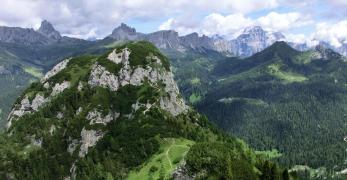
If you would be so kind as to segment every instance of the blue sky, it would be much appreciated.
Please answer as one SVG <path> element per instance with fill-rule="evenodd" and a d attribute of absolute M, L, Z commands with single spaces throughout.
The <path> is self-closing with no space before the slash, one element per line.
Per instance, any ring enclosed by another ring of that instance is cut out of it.
<path fill-rule="evenodd" d="M 35 29 L 39 27 L 41 20 L 46 19 L 52 23 L 58 31 L 65 35 L 82 38 L 101 38 L 111 33 L 112 30 L 122 22 L 124 22 L 142 32 L 148 33 L 159 30 L 170 29 L 177 30 L 181 36 L 193 32 L 197 32 L 200 34 L 211 35 L 218 34 L 230 38 L 236 37 L 244 28 L 257 25 L 261 26 L 268 31 L 279 31 L 283 33 L 289 41 L 313 43 L 318 40 L 328 41 L 337 46 L 347 41 L 347 0 L 341 0 L 221 0 L 198 0 L 194 1 L 180 0 L 171 1 L 163 0 L 49 0 L 22 0 L 18 1 L 8 0 L 1 0 L 0 13 L 0 25 L 26 27 Z"/>

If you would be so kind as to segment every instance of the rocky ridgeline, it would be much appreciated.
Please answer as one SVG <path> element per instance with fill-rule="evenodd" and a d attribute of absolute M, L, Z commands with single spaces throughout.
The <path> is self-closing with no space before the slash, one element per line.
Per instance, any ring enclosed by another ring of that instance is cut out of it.
<path fill-rule="evenodd" d="M 145 113 L 151 108 L 159 108 L 168 112 L 173 116 L 176 116 L 187 111 L 189 107 L 185 104 L 184 100 L 180 97 L 178 88 L 173 78 L 172 72 L 164 68 L 160 58 L 150 53 L 145 58 L 151 60 L 151 63 L 144 66 L 132 66 L 130 62 L 130 56 L 133 52 L 125 46 L 123 49 L 115 49 L 107 55 L 106 61 L 121 66 L 117 73 L 108 71 L 106 67 L 94 59 L 89 68 L 91 73 L 88 73 L 87 82 L 80 81 L 74 82 L 65 79 L 61 82 L 55 82 L 51 80 L 62 73 L 67 73 L 72 69 L 71 65 L 75 60 L 72 58 L 67 59 L 58 64 L 42 78 L 40 82 L 42 89 L 40 92 L 27 92 L 14 106 L 8 118 L 8 130 L 12 132 L 14 122 L 19 121 L 25 115 L 38 112 L 44 107 L 57 99 L 65 90 L 74 88 L 80 92 L 87 88 L 96 88 L 101 87 L 115 93 L 124 86 L 141 86 L 146 83 L 153 87 L 158 88 L 165 93 L 152 102 L 141 103 L 138 101 L 131 105 L 132 111 L 130 114 L 120 114 L 120 112 L 110 111 L 105 115 L 97 106 L 91 109 L 87 106 L 81 106 L 76 110 L 75 115 L 78 116 L 83 113 L 87 122 L 86 126 L 101 125 L 106 125 L 112 121 L 117 119 L 123 116 L 131 119 L 136 112 L 141 109 Z M 105 133 L 102 129 L 92 129 L 84 127 L 80 133 L 80 138 L 74 138 L 70 137 L 68 140 L 70 143 L 67 150 L 72 155 L 79 146 L 78 156 L 83 157 L 88 153 L 88 149 L 96 144 L 102 138 Z M 27 136 L 30 137 L 33 145 L 41 145 L 42 138 L 40 138 L 35 134 L 31 134 Z M 64 118 L 64 106 L 62 110 L 54 113 L 57 115 L 54 117 L 48 117 L 60 120 Z M 53 124 L 49 130 L 51 134 L 57 129 Z M 36 143 L 38 141 L 41 143 Z"/>

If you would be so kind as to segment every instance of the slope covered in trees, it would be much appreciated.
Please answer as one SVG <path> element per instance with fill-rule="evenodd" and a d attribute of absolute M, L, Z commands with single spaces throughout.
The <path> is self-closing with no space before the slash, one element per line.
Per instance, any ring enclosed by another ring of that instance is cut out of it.
<path fill-rule="evenodd" d="M 343 140 L 346 134 L 347 116 L 347 63 L 345 58 L 331 50 L 318 47 L 314 50 L 305 52 L 296 51 L 283 42 L 278 42 L 263 51 L 245 59 L 227 59 L 219 63 L 212 72 L 216 79 L 215 88 L 207 93 L 206 98 L 197 105 L 198 110 L 206 115 L 220 127 L 230 133 L 242 138 L 254 148 L 259 150 L 276 149 L 283 155 L 277 160 L 281 163 L 290 167 L 297 164 L 308 165 L 315 168 L 322 167 L 337 171 L 345 169 L 346 151 L 346 144 Z"/>

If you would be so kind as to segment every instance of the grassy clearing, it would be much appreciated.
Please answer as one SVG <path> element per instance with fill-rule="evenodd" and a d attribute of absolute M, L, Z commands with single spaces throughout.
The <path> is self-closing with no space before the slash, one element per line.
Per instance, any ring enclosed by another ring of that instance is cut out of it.
<path fill-rule="evenodd" d="M 256 154 L 263 157 L 263 158 L 271 160 L 270 159 L 278 158 L 282 156 L 282 152 L 281 154 L 277 149 L 273 149 L 270 151 L 255 151 Z"/>
<path fill-rule="evenodd" d="M 218 82 L 223 84 L 227 84 L 242 80 L 246 79 L 244 78 L 248 78 L 250 79 L 258 77 L 262 75 L 263 75 L 262 68 L 264 67 L 260 66 L 250 69 L 250 70 L 228 76 L 218 79 Z"/>
<path fill-rule="evenodd" d="M 160 140 L 161 147 L 158 153 L 154 155 L 148 162 L 144 164 L 137 170 L 131 171 L 127 179 L 129 180 L 148 179 L 160 179 L 158 178 L 169 179 L 173 171 L 184 158 L 184 157 L 194 143 L 194 142 L 186 139 L 170 138 L 166 138 Z"/>
<path fill-rule="evenodd" d="M 200 101 L 201 101 L 201 96 L 194 93 L 192 94 L 191 94 L 189 98 L 189 102 L 192 104 L 194 104 Z"/>
<path fill-rule="evenodd" d="M 282 80 L 286 83 L 301 82 L 306 81 L 307 79 L 305 76 L 298 74 L 290 72 L 285 72 L 280 70 L 281 65 L 279 64 L 272 64 L 268 66 L 268 72 L 272 75 Z"/>
<path fill-rule="evenodd" d="M 256 105 L 268 105 L 267 103 L 260 99 L 249 98 L 235 97 L 231 97 L 227 98 L 223 98 L 218 101 L 226 104 L 232 103 L 238 101 L 244 101 L 249 104 Z"/>
<path fill-rule="evenodd" d="M 42 78 L 43 76 L 42 69 L 40 69 L 33 67 L 25 67 L 24 70 L 27 74 L 28 73 L 33 76 L 37 78 Z"/>
<path fill-rule="evenodd" d="M 122 41 L 115 41 L 113 42 L 108 44 L 103 46 L 103 47 L 108 48 L 114 48 L 123 44 L 125 43 Z"/>
<path fill-rule="evenodd" d="M 200 79 L 196 77 L 190 80 L 190 81 L 192 85 L 200 85 L 201 83 Z"/>
<path fill-rule="evenodd" d="M 314 52 L 307 51 L 309 52 L 304 52 L 297 56 L 294 60 L 295 63 L 300 64 L 308 64 L 312 61 L 312 57 Z"/>

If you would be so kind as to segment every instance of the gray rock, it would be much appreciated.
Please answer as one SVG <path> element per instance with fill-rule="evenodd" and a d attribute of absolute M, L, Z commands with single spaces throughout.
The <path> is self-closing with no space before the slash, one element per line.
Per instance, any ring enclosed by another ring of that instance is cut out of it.
<path fill-rule="evenodd" d="M 0 26 L 0 41 L 3 42 L 10 43 L 14 43 L 28 45 L 47 45 L 52 43 L 53 41 L 49 38 L 37 32 L 33 29 L 25 28 L 14 27 L 10 27 Z"/>
<path fill-rule="evenodd" d="M 70 87 L 70 82 L 66 81 L 61 82 L 63 83 L 59 83 L 55 84 L 55 85 L 52 90 L 51 96 L 55 96 L 62 92 L 66 89 Z"/>
<path fill-rule="evenodd" d="M 174 170 L 174 172 L 172 174 L 172 178 L 175 180 L 192 180 L 195 178 L 191 176 L 190 176 L 188 172 L 188 171 L 185 166 L 185 162 L 181 164 Z"/>
<path fill-rule="evenodd" d="M 96 64 L 94 65 L 93 65 L 90 77 L 89 76 L 88 84 L 93 87 L 98 86 L 108 88 L 113 91 L 117 91 L 119 87 L 118 77 L 115 75 L 107 71 L 103 66 Z"/>
<path fill-rule="evenodd" d="M 31 106 L 31 107 L 34 111 L 38 111 L 38 110 L 46 101 L 46 100 L 42 95 L 38 94 L 37 94 L 33 100 Z"/>
<path fill-rule="evenodd" d="M 79 107 L 76 112 L 76 115 L 79 115 L 83 110 L 83 108 L 81 107 Z"/>
<path fill-rule="evenodd" d="M 36 31 L 47 37 L 53 40 L 58 40 L 62 38 L 59 32 L 55 30 L 51 23 L 46 20 L 45 20 L 41 22 L 41 24 L 40 28 Z"/>
<path fill-rule="evenodd" d="M 73 153 L 76 149 L 79 144 L 79 141 L 77 139 L 73 139 L 69 145 L 67 151 L 68 152 L 72 155 Z"/>
<path fill-rule="evenodd" d="M 57 116 L 56 116 L 58 119 L 62 119 L 64 116 L 63 112 L 57 112 Z"/>
<path fill-rule="evenodd" d="M 116 113 L 112 114 L 111 112 L 105 116 L 103 116 L 101 112 L 100 112 L 95 109 L 92 111 L 88 112 L 86 119 L 90 121 L 90 125 L 97 124 L 102 124 L 106 125 L 111 121 L 118 118 L 120 114 L 118 113 Z"/>
<path fill-rule="evenodd" d="M 283 40 L 286 38 L 282 34 L 277 32 L 275 33 L 268 32 L 263 30 L 260 26 L 253 26 L 255 27 L 250 27 L 245 29 L 241 35 L 240 35 L 235 39 L 231 41 L 232 48 L 234 55 L 246 57 L 254 54 L 263 50 L 277 41 Z"/>
<path fill-rule="evenodd" d="M 101 65 L 95 64 L 92 69 L 92 72 L 89 79 L 88 84 L 92 86 L 100 86 L 106 88 L 108 88 L 113 91 L 117 91 L 119 87 L 121 87 L 130 84 L 135 86 L 139 86 L 143 84 L 144 80 L 147 79 L 151 83 L 155 85 L 159 82 L 163 82 L 166 86 L 165 85 L 165 90 L 169 96 L 160 98 L 160 102 L 158 102 L 161 108 L 168 111 L 175 116 L 186 111 L 187 111 L 188 107 L 185 103 L 183 99 L 179 97 L 179 90 L 173 78 L 173 75 L 171 71 L 162 70 L 157 68 L 153 68 L 150 66 L 144 67 L 146 68 L 140 67 L 132 68 L 129 64 L 129 57 L 130 53 L 128 49 L 124 49 L 121 53 L 117 54 L 115 50 L 108 56 L 109 60 L 115 63 L 123 63 L 123 66 L 117 76 L 109 72 L 103 67 Z M 149 57 L 156 60 L 154 63 L 161 65 L 161 62 L 159 58 L 154 56 L 155 57 Z"/>
<path fill-rule="evenodd" d="M 123 23 L 121 23 L 121 25 L 113 30 L 112 34 L 107 37 L 110 38 L 117 40 L 136 40 L 141 37 L 142 34 L 141 33 L 137 33 L 135 28 L 132 28 Z"/>
<path fill-rule="evenodd" d="M 88 148 L 93 146 L 96 145 L 97 141 L 102 138 L 104 134 L 103 133 L 102 131 L 88 130 L 87 131 L 84 127 L 81 133 L 81 145 L 79 153 L 79 157 L 84 157 L 88 152 Z"/>
<path fill-rule="evenodd" d="M 42 83 L 44 83 L 50 78 L 57 74 L 61 71 L 66 68 L 67 65 L 70 60 L 71 59 L 66 59 L 64 60 L 53 67 L 52 70 L 48 71 L 45 75 L 41 80 Z"/>

